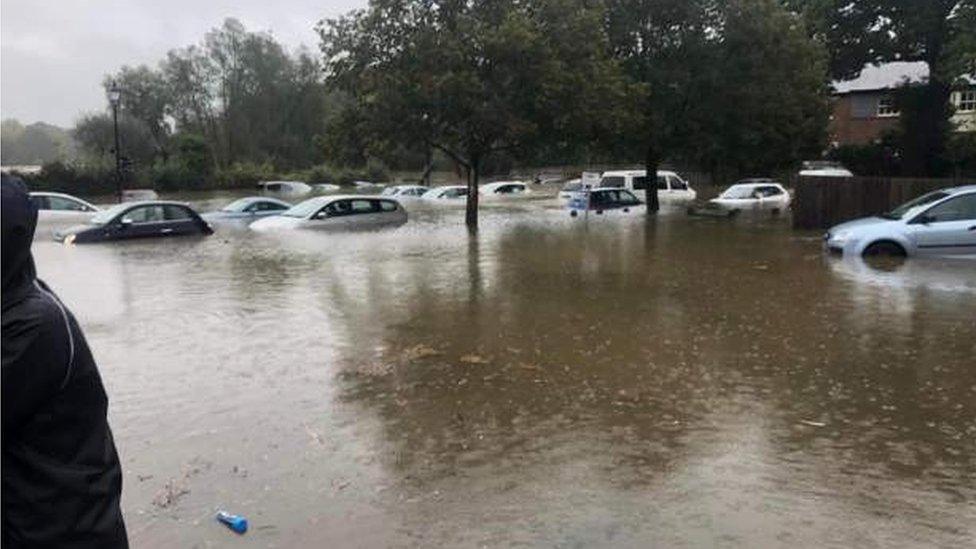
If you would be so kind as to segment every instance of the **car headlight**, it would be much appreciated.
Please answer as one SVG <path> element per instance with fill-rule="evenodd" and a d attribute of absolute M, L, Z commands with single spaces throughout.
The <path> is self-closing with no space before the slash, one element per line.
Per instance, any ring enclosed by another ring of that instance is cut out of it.
<path fill-rule="evenodd" d="M 832 244 L 838 245 L 842 245 L 846 243 L 850 238 L 850 231 L 840 231 L 838 232 L 829 234 L 828 242 Z"/>
<path fill-rule="evenodd" d="M 76 234 L 70 234 L 65 237 L 63 241 L 65 245 L 70 245 L 74 243 L 76 238 Z"/>

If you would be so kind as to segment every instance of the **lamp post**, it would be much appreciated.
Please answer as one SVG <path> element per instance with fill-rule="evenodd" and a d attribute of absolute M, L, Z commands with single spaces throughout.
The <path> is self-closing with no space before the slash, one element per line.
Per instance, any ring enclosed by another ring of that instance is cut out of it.
<path fill-rule="evenodd" d="M 117 200 L 120 204 L 122 201 L 122 175 L 118 121 L 118 109 L 121 97 L 121 90 L 114 81 L 108 91 L 108 98 L 112 108 L 113 115 L 114 139 L 115 171 Z"/>

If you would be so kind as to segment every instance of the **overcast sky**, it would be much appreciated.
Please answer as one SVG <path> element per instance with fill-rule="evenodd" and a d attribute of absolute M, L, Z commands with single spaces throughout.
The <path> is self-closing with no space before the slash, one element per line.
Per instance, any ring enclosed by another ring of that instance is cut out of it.
<path fill-rule="evenodd" d="M 269 31 L 290 49 L 303 44 L 315 50 L 318 43 L 313 28 L 318 19 L 335 16 L 366 4 L 365 0 L 3 0 L 0 6 L 0 45 L 0 110 L 3 118 L 16 118 L 25 123 L 43 121 L 68 127 L 83 113 L 105 108 L 106 102 L 101 82 L 105 74 L 113 72 L 123 65 L 156 64 L 170 49 L 199 42 L 208 30 L 219 25 L 227 17 L 236 17 L 250 30 Z"/>

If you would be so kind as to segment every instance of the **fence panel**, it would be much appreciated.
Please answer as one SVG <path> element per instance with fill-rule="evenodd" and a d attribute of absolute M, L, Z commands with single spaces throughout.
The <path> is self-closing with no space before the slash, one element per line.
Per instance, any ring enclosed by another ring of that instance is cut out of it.
<path fill-rule="evenodd" d="M 824 229 L 847 220 L 879 214 L 890 210 L 898 205 L 930 191 L 953 186 L 976 184 L 976 180 L 967 180 L 911 178 L 857 177 L 846 178 L 799 177 L 795 184 L 795 193 L 793 205 L 793 226 L 797 229 Z"/>

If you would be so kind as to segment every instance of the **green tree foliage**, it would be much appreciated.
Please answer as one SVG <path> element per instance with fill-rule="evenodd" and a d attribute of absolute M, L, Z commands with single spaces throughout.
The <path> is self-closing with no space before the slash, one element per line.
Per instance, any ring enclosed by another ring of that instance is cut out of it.
<path fill-rule="evenodd" d="M 146 166 L 159 161 L 168 177 L 190 168 L 179 159 L 169 164 L 170 155 L 186 153 L 181 147 L 199 138 L 203 139 L 210 169 L 196 174 L 196 180 L 240 162 L 267 163 L 281 170 L 311 166 L 324 160 L 321 144 L 329 107 L 329 96 L 324 89 L 321 64 L 316 57 L 303 50 L 289 54 L 270 34 L 249 31 L 236 19 L 227 19 L 221 26 L 210 31 L 199 44 L 171 50 L 155 69 L 148 66 L 124 67 L 104 80 L 106 90 L 115 82 L 122 90 L 120 121 L 125 121 L 123 153 L 142 158 L 142 149 L 137 153 L 130 151 L 128 145 L 142 145 L 141 136 L 148 133 L 153 151 Z M 103 152 L 97 120 L 86 118 L 77 130 L 89 150 Z M 130 129 L 136 132 L 137 137 L 129 136 Z"/>
<path fill-rule="evenodd" d="M 112 114 L 89 114 L 83 116 L 77 123 L 72 133 L 82 154 L 82 160 L 98 162 L 114 162 L 114 130 Z M 149 166 L 156 156 L 157 151 L 152 134 L 140 120 L 120 115 L 119 122 L 120 150 L 122 155 L 140 166 Z"/>
<path fill-rule="evenodd" d="M 906 90 L 901 94 L 899 106 L 903 114 L 900 148 L 906 172 L 915 175 L 939 175 L 945 168 L 946 145 L 951 127 L 948 122 L 952 112 L 949 99 L 953 85 L 958 83 L 961 74 L 973 74 L 976 67 L 976 9 L 973 0 L 787 0 L 787 5 L 804 14 L 814 29 L 814 34 L 829 50 L 832 75 L 839 80 L 857 76 L 866 64 L 880 64 L 893 61 L 925 61 L 930 69 L 930 78 L 921 90 Z"/>
<path fill-rule="evenodd" d="M 525 157 L 549 143 L 583 141 L 610 119 L 624 89 L 614 65 L 605 54 L 605 39 L 599 26 L 601 12 L 587 7 L 587 2 L 573 0 L 511 1 L 374 0 L 367 9 L 343 17 L 318 24 L 329 83 L 356 99 L 352 119 L 364 130 L 367 147 L 388 148 L 389 143 L 420 143 L 441 151 L 468 172 L 467 226 L 477 227 L 478 180 L 488 156 L 502 152 Z"/>
<path fill-rule="evenodd" d="M 826 67 L 821 49 L 808 39 L 801 20 L 771 0 L 612 0 L 608 1 L 607 31 L 614 56 L 621 61 L 632 81 L 640 87 L 629 141 L 621 144 L 644 157 L 647 173 L 654 173 L 662 160 L 685 161 L 710 168 L 713 172 L 760 173 L 793 165 L 822 147 L 827 119 Z M 649 213 L 657 210 L 655 193 L 648 193 Z"/>
<path fill-rule="evenodd" d="M 69 154 L 71 149 L 70 135 L 66 130 L 52 125 L 40 122 L 25 126 L 15 119 L 4 119 L 2 123 L 2 135 L 0 135 L 0 154 L 5 165 L 38 165 L 57 160 L 63 158 Z"/>

